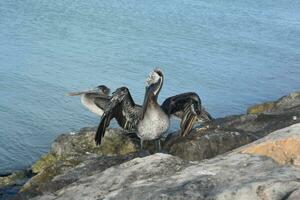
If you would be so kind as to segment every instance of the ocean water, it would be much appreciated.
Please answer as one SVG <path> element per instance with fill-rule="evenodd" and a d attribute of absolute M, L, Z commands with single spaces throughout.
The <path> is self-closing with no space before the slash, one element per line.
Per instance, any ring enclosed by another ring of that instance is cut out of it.
<path fill-rule="evenodd" d="M 253 104 L 275 99 L 295 90 L 300 90 L 300 1 L 296 0 L 252 0 L 184 0 L 161 1 L 131 0 L 89 0 L 85 1 L 73 0 L 0 0 L 0 173 L 23 168 L 31 164 L 49 149 L 50 144 L 58 134 L 77 130 L 82 127 L 98 125 L 99 118 L 85 109 L 81 104 L 79 98 L 63 96 L 66 92 L 87 89 L 104 83 L 113 90 L 124 85 L 129 87 L 135 100 L 141 104 L 144 93 L 144 79 L 154 67 L 161 67 L 165 73 L 165 83 L 159 99 L 161 103 L 165 97 L 183 92 L 194 91 L 200 95 L 204 105 L 211 114 L 216 117 L 245 112 L 246 108 Z"/>

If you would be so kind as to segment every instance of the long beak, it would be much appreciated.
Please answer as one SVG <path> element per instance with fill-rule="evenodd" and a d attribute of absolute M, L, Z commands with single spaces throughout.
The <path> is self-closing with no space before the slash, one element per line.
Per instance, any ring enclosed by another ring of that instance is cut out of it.
<path fill-rule="evenodd" d="M 180 125 L 181 129 L 181 136 L 183 136 L 183 137 L 189 134 L 192 128 L 193 128 L 194 122 L 195 122 L 197 118 L 197 114 L 194 111 L 193 106 L 192 104 L 191 110 L 190 110 L 186 112 L 185 112 Z"/>
<path fill-rule="evenodd" d="M 96 93 L 94 94 L 98 93 L 94 90 L 85 90 L 87 91 L 73 92 L 67 93 L 66 96 L 76 96 L 84 94 L 89 94 Z"/>
<path fill-rule="evenodd" d="M 151 86 L 147 86 L 146 89 L 144 98 L 143 107 L 141 118 L 141 120 L 143 120 L 148 106 L 149 105 L 150 97 L 154 95 L 153 92 L 153 86 L 149 85 Z"/>

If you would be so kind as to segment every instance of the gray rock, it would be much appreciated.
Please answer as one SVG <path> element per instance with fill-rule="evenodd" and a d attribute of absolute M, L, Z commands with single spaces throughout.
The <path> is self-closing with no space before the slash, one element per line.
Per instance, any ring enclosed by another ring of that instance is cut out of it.
<path fill-rule="evenodd" d="M 191 134 L 183 138 L 177 134 L 173 135 L 167 139 L 163 147 L 165 151 L 173 155 L 178 156 L 183 159 L 188 160 L 201 160 L 211 158 L 217 155 L 219 155 L 241 146 L 249 143 L 257 139 L 254 135 L 250 134 L 240 131 L 231 131 L 216 129 L 205 130 L 205 133 L 202 133 L 195 128 L 191 133 Z"/>
<path fill-rule="evenodd" d="M 121 199 L 139 200 L 140 199 L 183 199 L 216 200 L 281 200 L 286 199 L 291 200 L 298 199 L 300 186 L 300 169 L 298 165 L 292 165 L 295 163 L 282 162 L 277 159 L 278 154 L 278 150 L 270 151 L 269 144 L 275 144 L 286 153 L 286 156 L 294 157 L 299 155 L 300 147 L 300 123 L 274 132 L 268 136 L 246 146 L 238 149 L 225 155 L 219 156 L 212 159 L 200 161 L 185 161 L 172 155 L 159 153 L 142 158 L 136 158 L 122 164 L 113 166 L 103 171 L 96 171 L 92 176 L 84 177 L 52 194 L 36 197 L 35 199 L 51 200 L 76 199 L 87 199 L 91 200 L 102 199 L 116 200 Z M 287 141 L 293 141 L 293 145 L 291 148 Z M 259 152 L 266 152 L 268 153 L 259 155 Z"/>
<path fill-rule="evenodd" d="M 82 128 L 78 133 L 70 134 L 63 134 L 58 137 L 51 146 L 51 153 L 58 156 L 71 155 L 82 155 L 88 153 L 95 153 L 101 155 L 124 155 L 135 152 L 140 150 L 139 144 L 139 140 L 135 137 L 128 137 L 126 132 L 125 132 L 120 129 L 107 129 L 105 136 L 102 141 L 101 146 L 96 146 L 94 139 L 95 135 L 96 128 Z"/>
<path fill-rule="evenodd" d="M 266 135 L 274 131 L 300 122 L 300 93 L 294 93 L 281 98 L 277 101 L 272 102 L 272 109 L 266 108 L 264 104 L 256 105 L 260 109 L 250 108 L 251 112 L 256 114 L 249 114 L 229 116 L 224 118 L 219 118 L 209 123 L 206 123 L 201 127 L 193 129 L 191 133 L 186 137 L 182 138 L 176 133 L 168 136 L 164 144 L 164 150 L 171 154 L 187 160 L 200 160 L 210 158 L 249 143 Z"/>
<path fill-rule="evenodd" d="M 284 96 L 276 101 L 272 101 L 263 103 L 264 104 L 259 104 L 252 106 L 249 109 L 248 107 L 247 113 L 252 114 L 266 113 L 283 112 L 291 108 L 295 107 L 300 106 L 300 92 L 293 92 L 286 96 Z"/>
<path fill-rule="evenodd" d="M 88 177 L 100 172 L 112 166 L 117 165 L 130 160 L 137 157 L 143 157 L 150 154 L 146 152 L 140 152 L 138 153 L 133 153 L 128 155 L 108 156 L 101 156 L 96 154 L 92 154 L 84 155 L 76 158 L 79 160 L 77 165 L 71 165 L 66 167 L 66 161 L 61 161 L 58 163 L 56 163 L 52 166 L 47 168 L 38 174 L 26 183 L 23 187 L 20 194 L 15 199 L 29 199 L 35 196 L 54 192 L 78 180 L 83 177 Z M 61 168 L 66 168 L 58 172 L 56 171 Z"/>
<path fill-rule="evenodd" d="M 125 132 L 124 132 L 119 129 L 108 129 L 106 133 L 101 146 L 96 146 L 94 140 L 95 128 L 84 128 L 75 134 L 62 134 L 56 139 L 52 145 L 49 153 L 45 155 L 32 166 L 32 171 L 37 174 L 29 180 L 21 189 L 17 199 L 28 199 L 41 194 L 49 192 L 53 192 L 63 187 L 76 181 L 83 176 L 90 176 L 96 171 L 103 170 L 114 165 L 119 164 L 134 158 L 146 155 L 148 155 L 147 152 L 140 152 L 139 141 L 134 137 L 128 137 Z"/>
<path fill-rule="evenodd" d="M 81 163 L 70 170 L 64 173 L 54 177 L 49 183 L 44 186 L 43 191 L 52 192 L 57 190 L 78 180 L 83 177 L 91 176 L 108 168 L 122 163 L 130 160 L 137 157 L 142 157 L 148 155 L 150 155 L 146 152 L 142 152 L 140 153 L 135 154 L 131 154 L 124 156 L 101 156 L 94 154 L 89 155 L 84 158 L 84 162 Z"/>
<path fill-rule="evenodd" d="M 289 200 L 299 200 L 300 198 L 300 189 L 295 189 L 297 190 L 292 191 L 286 195 L 286 199 Z"/>
<path fill-rule="evenodd" d="M 10 199 L 14 197 L 15 195 L 20 189 L 33 175 L 30 170 L 22 170 L 24 171 L 19 171 L 11 173 L 5 174 L 1 174 L 0 177 L 0 198 L 1 200 Z"/>

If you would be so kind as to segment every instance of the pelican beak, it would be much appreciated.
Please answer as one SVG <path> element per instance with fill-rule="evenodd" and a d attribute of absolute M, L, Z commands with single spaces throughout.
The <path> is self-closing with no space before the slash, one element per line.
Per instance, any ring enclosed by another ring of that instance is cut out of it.
<path fill-rule="evenodd" d="M 66 94 L 66 96 L 80 96 L 78 95 L 88 94 L 99 93 L 99 91 L 97 92 L 96 90 L 92 89 L 93 90 L 89 90 L 77 92 L 71 92 Z"/>
<path fill-rule="evenodd" d="M 153 90 L 153 86 L 151 85 L 147 86 L 146 85 L 146 89 L 143 105 L 143 109 L 141 117 L 141 120 L 143 120 L 148 106 L 149 105 L 150 97 L 154 95 Z"/>

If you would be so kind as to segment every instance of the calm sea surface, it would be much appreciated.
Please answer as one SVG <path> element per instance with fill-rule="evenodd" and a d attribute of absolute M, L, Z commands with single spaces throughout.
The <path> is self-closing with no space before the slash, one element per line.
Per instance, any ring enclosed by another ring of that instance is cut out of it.
<path fill-rule="evenodd" d="M 99 121 L 98 117 L 86 110 L 81 104 L 79 98 L 63 96 L 66 92 L 86 89 L 101 84 L 105 84 L 113 89 L 125 85 L 129 87 L 136 101 L 140 103 L 143 98 L 145 77 L 155 67 L 159 66 L 165 71 L 165 84 L 160 96 L 160 102 L 170 95 L 188 91 L 195 91 L 201 95 L 204 105 L 216 117 L 242 113 L 252 104 L 275 99 L 292 91 L 300 90 L 300 1 L 296 0 L 247 0 L 174 0 L 170 1 L 122 0 L 89 0 L 85 1 L 73 0 L 0 0 L 0 173 L 28 166 L 49 149 L 50 144 L 58 134 L 76 130 L 85 126 L 95 126 Z"/>

